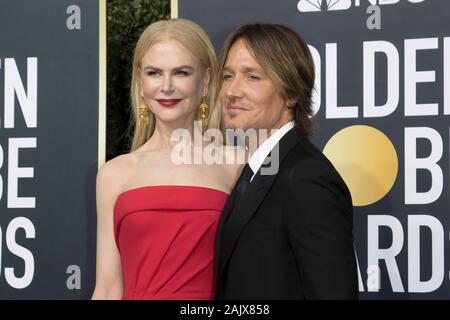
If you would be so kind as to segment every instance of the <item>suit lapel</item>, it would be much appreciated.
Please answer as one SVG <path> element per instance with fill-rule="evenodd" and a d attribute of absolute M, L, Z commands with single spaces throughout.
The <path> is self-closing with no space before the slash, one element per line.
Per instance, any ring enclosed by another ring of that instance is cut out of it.
<path fill-rule="evenodd" d="M 219 223 L 216 234 L 215 255 L 215 276 L 217 280 L 218 278 L 219 267 L 222 255 L 221 256 L 222 249 L 223 229 L 234 206 L 234 202 L 236 197 L 237 191 L 237 186 L 243 177 L 241 176 L 236 183 L 230 195 L 222 213 L 220 217 Z"/>
<path fill-rule="evenodd" d="M 246 192 L 237 205 L 233 207 L 232 201 L 226 205 L 226 209 L 223 214 L 218 232 L 221 237 L 220 243 L 217 244 L 216 249 L 217 254 L 216 256 L 220 258 L 216 265 L 216 271 L 217 279 L 222 280 L 221 274 L 225 268 L 238 240 L 241 233 L 245 226 L 255 213 L 257 209 L 266 196 L 278 173 L 270 175 L 261 175 L 261 169 L 260 169 L 249 186 Z M 296 132 L 296 127 L 287 132 L 283 137 L 275 148 L 279 147 L 279 168 L 281 165 L 282 161 L 289 151 L 293 148 L 295 144 L 299 142 L 299 137 Z M 234 201 L 236 190 L 232 190 L 234 194 L 233 199 Z"/>
<path fill-rule="evenodd" d="M 233 214 L 224 225 L 223 230 L 223 237 L 221 265 L 225 267 L 239 237 L 244 227 L 251 218 L 259 205 L 265 197 L 277 175 L 267 175 L 261 176 L 258 171 L 258 175 L 254 179 L 254 181 L 250 184 L 246 193 L 239 203 L 235 206 Z"/>

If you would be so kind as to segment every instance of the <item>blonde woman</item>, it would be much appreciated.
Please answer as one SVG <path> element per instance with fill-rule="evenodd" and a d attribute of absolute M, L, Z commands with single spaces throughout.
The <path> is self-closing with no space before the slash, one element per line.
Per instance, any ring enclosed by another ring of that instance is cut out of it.
<path fill-rule="evenodd" d="M 227 164 L 186 161 L 179 161 L 174 152 L 175 143 L 188 156 L 202 151 L 202 146 L 194 143 L 194 137 L 202 134 L 208 129 L 222 130 L 221 110 L 216 105 L 217 61 L 211 42 L 201 28 L 193 22 L 183 19 L 174 19 L 153 23 L 141 34 L 135 49 L 131 87 L 131 95 L 135 124 L 135 131 L 131 152 L 107 162 L 100 170 L 97 177 L 97 263 L 96 284 L 92 299 L 212 299 L 214 294 L 214 251 L 216 228 L 223 208 L 242 168 L 241 164 Z M 181 128 L 188 138 L 174 142 L 173 137 Z M 202 120 L 203 126 L 194 125 Z"/>

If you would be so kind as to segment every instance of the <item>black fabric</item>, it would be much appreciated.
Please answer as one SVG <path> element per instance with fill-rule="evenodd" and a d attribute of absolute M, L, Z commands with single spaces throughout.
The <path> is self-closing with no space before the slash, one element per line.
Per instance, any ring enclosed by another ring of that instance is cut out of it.
<path fill-rule="evenodd" d="M 236 198 L 234 199 L 233 204 L 233 209 L 243 196 L 248 188 L 251 178 L 252 177 L 254 173 L 250 167 L 248 163 L 244 166 L 239 181 L 236 186 L 237 190 Z"/>
<path fill-rule="evenodd" d="M 353 245 L 353 225 L 351 196 L 345 184 L 330 162 L 309 140 L 292 129 L 279 141 L 279 171 L 273 175 L 262 175 L 259 170 L 250 184 L 244 183 L 248 178 L 248 171 L 241 176 L 226 205 L 218 227 L 216 242 L 216 299 L 356 299 L 358 295 L 358 283 L 356 262 Z"/>

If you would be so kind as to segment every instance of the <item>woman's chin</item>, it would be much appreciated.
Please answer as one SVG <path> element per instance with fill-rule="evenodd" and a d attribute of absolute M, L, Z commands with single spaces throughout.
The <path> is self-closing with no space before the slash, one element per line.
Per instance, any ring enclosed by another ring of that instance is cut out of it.
<path fill-rule="evenodd" d="M 170 126 L 180 127 L 182 128 L 191 126 L 193 122 L 193 120 L 189 120 L 189 119 L 193 119 L 193 115 L 169 115 L 166 114 L 162 115 L 155 115 L 157 119 L 157 120 L 160 124 Z"/>

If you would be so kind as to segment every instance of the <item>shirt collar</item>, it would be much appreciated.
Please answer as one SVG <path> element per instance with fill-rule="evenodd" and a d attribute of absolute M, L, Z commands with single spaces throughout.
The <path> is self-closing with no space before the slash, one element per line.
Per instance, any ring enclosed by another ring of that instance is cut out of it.
<path fill-rule="evenodd" d="M 294 121 L 290 121 L 277 130 L 266 139 L 256 150 L 250 157 L 248 163 L 250 167 L 253 172 L 253 175 L 250 181 L 252 180 L 260 168 L 266 158 L 275 146 L 279 141 L 286 133 L 294 127 L 295 123 Z"/>

